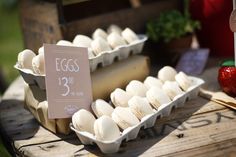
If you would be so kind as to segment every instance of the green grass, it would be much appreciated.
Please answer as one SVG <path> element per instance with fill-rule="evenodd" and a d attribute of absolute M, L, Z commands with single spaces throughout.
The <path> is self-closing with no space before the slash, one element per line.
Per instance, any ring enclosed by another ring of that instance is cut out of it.
<path fill-rule="evenodd" d="M 5 148 L 2 143 L 1 138 L 0 139 L 0 153 L 1 157 L 10 157 L 10 155 Z"/>
<path fill-rule="evenodd" d="M 23 49 L 23 45 L 21 32 L 20 27 L 19 17 L 17 8 L 15 9 L 7 10 L 0 7 L 0 24 L 1 22 L 0 29 L 0 67 L 2 70 L 8 84 L 10 84 L 18 75 L 18 73 L 13 67 L 16 62 L 18 52 L 22 51 Z"/>

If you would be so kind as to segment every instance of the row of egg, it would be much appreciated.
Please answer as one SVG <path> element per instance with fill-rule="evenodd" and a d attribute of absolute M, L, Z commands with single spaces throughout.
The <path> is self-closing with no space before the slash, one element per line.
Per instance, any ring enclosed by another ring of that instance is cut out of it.
<path fill-rule="evenodd" d="M 93 33 L 91 38 L 85 35 L 81 35 L 81 34 L 76 35 L 72 42 L 66 40 L 62 40 L 58 41 L 57 45 L 68 46 L 87 47 L 88 49 L 88 53 L 89 59 L 91 59 L 100 54 L 107 51 L 111 51 L 117 47 L 127 45 L 139 40 L 138 36 L 137 35 L 134 31 L 129 28 L 125 28 L 122 32 L 122 29 L 118 26 L 113 24 L 108 27 L 107 32 L 100 28 L 97 28 Z M 40 53 L 43 52 L 43 47 L 41 47 L 38 52 Z"/>
<path fill-rule="evenodd" d="M 90 37 L 83 35 L 76 35 L 73 41 L 73 42 L 68 41 L 64 40 L 57 41 L 57 45 L 66 46 L 88 47 L 88 54 L 89 58 L 93 58 L 98 55 L 106 51 L 111 51 L 111 50 L 116 48 L 116 47 L 125 45 L 129 44 L 138 40 L 138 36 L 129 28 L 127 28 L 122 31 L 122 29 L 118 26 L 113 24 L 108 27 L 107 32 L 100 28 L 96 29 L 92 35 L 93 41 Z M 36 74 L 44 75 L 45 73 L 44 60 L 44 50 L 43 46 L 41 47 L 40 47 L 38 51 L 38 55 L 37 55 L 32 51 L 28 49 L 27 49 L 23 51 L 18 54 L 18 63 L 19 67 L 24 69 L 28 69 L 32 71 Z"/>
<path fill-rule="evenodd" d="M 75 113 L 72 118 L 72 122 L 75 128 L 80 131 L 85 131 L 95 135 L 96 139 L 104 141 L 111 141 L 116 139 L 120 137 L 120 129 L 124 130 L 130 127 L 137 125 L 144 116 L 154 113 L 161 105 L 169 103 L 174 100 L 175 97 L 184 93 L 187 89 L 193 85 L 193 83 L 189 77 L 185 73 L 181 72 L 177 73 L 176 70 L 169 66 L 164 66 L 158 73 L 158 78 L 149 76 L 145 80 L 143 83 L 139 81 L 135 80 L 132 81 L 127 85 L 125 90 L 118 88 L 111 93 L 110 99 L 115 108 L 107 102 L 103 100 L 99 99 L 92 103 L 91 107 L 94 113 L 98 119 L 95 118 L 92 113 L 86 110 L 82 109 Z"/>

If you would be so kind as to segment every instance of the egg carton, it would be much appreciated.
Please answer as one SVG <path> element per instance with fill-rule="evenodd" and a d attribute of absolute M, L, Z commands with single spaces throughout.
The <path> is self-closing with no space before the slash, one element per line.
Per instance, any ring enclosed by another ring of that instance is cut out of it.
<path fill-rule="evenodd" d="M 33 71 L 28 69 L 24 69 L 20 68 L 18 64 L 17 64 L 13 66 L 15 67 L 14 68 L 18 70 L 20 74 L 23 78 L 26 83 L 30 85 L 37 85 L 40 89 L 44 90 L 46 89 L 45 80 L 45 75 L 41 75 L 33 73 Z"/>
<path fill-rule="evenodd" d="M 94 57 L 89 59 L 90 68 L 91 72 L 95 71 L 98 67 L 103 67 L 112 64 L 114 61 L 119 60 L 125 59 L 132 55 L 138 54 L 142 52 L 143 47 L 146 40 L 148 39 L 146 35 L 143 35 L 139 34 L 138 36 L 139 40 L 133 42 L 127 45 L 125 45 L 119 46 L 114 49 L 110 51 L 105 51 Z"/>
<path fill-rule="evenodd" d="M 139 38 L 140 39 L 128 45 L 120 46 L 110 51 L 106 51 L 93 58 L 89 59 L 90 69 L 91 72 L 95 71 L 98 67 L 103 67 L 111 64 L 115 61 L 117 60 L 121 60 L 129 57 L 129 56 L 141 53 L 145 42 L 147 40 L 147 36 L 145 35 L 138 35 Z M 46 89 L 45 80 L 45 75 L 41 75 L 33 73 L 33 71 L 28 69 L 23 69 L 16 63 L 17 64 L 13 67 L 18 70 L 26 83 L 30 85 L 38 85 L 40 89 L 44 90 Z"/>
<path fill-rule="evenodd" d="M 187 91 L 180 95 L 177 95 L 170 103 L 161 105 L 154 113 L 146 116 L 141 119 L 140 123 L 135 126 L 127 128 L 121 132 L 121 136 L 117 139 L 113 141 L 103 141 L 96 139 L 96 137 L 90 133 L 76 130 L 72 123 L 71 125 L 70 123 L 70 128 L 76 133 L 81 142 L 85 145 L 89 145 L 96 144 L 100 149 L 103 153 L 113 153 L 118 152 L 119 149 L 122 142 L 123 141 L 129 141 L 134 139 L 137 138 L 140 129 L 142 128 L 146 129 L 154 126 L 157 119 L 157 118 L 161 118 L 170 115 L 173 108 L 179 108 L 184 106 L 185 102 L 198 96 L 199 89 L 204 82 L 202 79 L 195 77 L 188 77 L 190 78 L 194 85 L 190 87 L 189 87 Z"/>

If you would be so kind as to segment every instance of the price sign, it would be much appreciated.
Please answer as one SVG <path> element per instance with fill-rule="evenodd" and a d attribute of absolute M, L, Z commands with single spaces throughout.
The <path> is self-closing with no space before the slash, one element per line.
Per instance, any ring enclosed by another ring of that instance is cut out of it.
<path fill-rule="evenodd" d="M 201 74 L 204 69 L 205 65 L 206 65 L 209 53 L 209 49 L 205 49 L 204 48 L 200 49 L 191 49 L 185 52 L 181 57 L 178 62 L 176 66 L 176 70 L 178 71 L 182 71 L 190 75 L 197 75 Z"/>
<path fill-rule="evenodd" d="M 82 108 L 90 110 L 90 105 L 92 101 L 92 96 L 91 81 L 89 65 L 87 48 L 74 47 L 62 46 L 48 44 L 44 44 L 45 61 L 46 77 L 46 89 L 48 105 L 48 113 L 50 119 L 61 118 L 66 118 L 70 117 L 77 111 Z"/>

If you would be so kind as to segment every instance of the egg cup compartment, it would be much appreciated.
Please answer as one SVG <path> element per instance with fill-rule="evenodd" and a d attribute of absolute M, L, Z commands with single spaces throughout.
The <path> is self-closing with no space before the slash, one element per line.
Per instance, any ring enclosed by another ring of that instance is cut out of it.
<path fill-rule="evenodd" d="M 130 52 L 129 50 L 130 53 L 129 54 L 131 55 L 140 53 L 142 51 L 145 41 L 148 39 L 146 35 L 140 34 L 138 36 L 139 40 L 137 41 L 132 42 L 129 46 Z"/>
<path fill-rule="evenodd" d="M 166 117 L 169 116 L 172 110 L 173 104 L 174 106 L 173 100 L 172 102 L 164 104 L 159 107 L 157 112 L 161 113 L 160 114 L 161 119 L 162 117 Z"/>
<path fill-rule="evenodd" d="M 183 107 L 185 102 L 186 102 L 187 96 L 187 94 L 186 93 L 176 96 L 176 98 L 174 100 L 175 104 L 173 106 L 177 108 Z"/>
<path fill-rule="evenodd" d="M 93 71 L 95 71 L 97 68 L 105 66 L 103 64 L 103 57 L 101 53 L 100 55 L 96 56 L 96 58 L 89 59 L 90 70 Z"/>
<path fill-rule="evenodd" d="M 81 142 L 86 145 L 91 145 L 95 143 L 91 140 L 89 140 L 93 138 L 93 135 L 87 132 L 80 132 L 80 136 L 78 136 Z M 74 131 L 75 131 L 71 126 L 69 127 Z M 73 123 L 69 124 L 72 125 L 72 124 Z M 77 132 L 76 133 L 77 135 Z M 91 138 L 88 138 L 89 137 Z"/>
<path fill-rule="evenodd" d="M 46 89 L 45 81 L 45 77 L 43 76 L 37 76 L 36 79 L 36 83 L 39 87 L 41 89 Z"/>
<path fill-rule="evenodd" d="M 103 55 L 103 65 L 106 66 L 111 64 L 115 61 L 116 57 L 119 61 L 120 50 L 118 49 L 113 49 L 115 50 L 105 52 L 101 55 Z"/>
<path fill-rule="evenodd" d="M 157 118 L 160 114 L 156 113 L 154 113 L 152 114 L 146 115 L 146 116 L 142 118 L 141 122 L 143 122 L 143 126 L 145 130 L 146 129 L 154 126 Z"/>
<path fill-rule="evenodd" d="M 16 68 L 18 70 L 19 70 L 21 76 L 23 77 L 24 81 L 30 85 L 34 84 L 38 81 L 35 80 L 36 78 L 31 70 L 25 69 L 23 69 L 19 68 L 18 64 L 17 64 L 13 67 Z"/>
<path fill-rule="evenodd" d="M 104 143 L 99 141 L 96 143 L 99 148 L 101 147 L 105 148 L 103 149 L 104 153 L 108 154 L 111 153 L 118 152 L 121 144 L 122 142 L 122 140 L 120 139 L 115 142 L 109 143 Z"/>
<path fill-rule="evenodd" d="M 196 97 L 198 95 L 200 88 L 199 84 L 198 86 L 199 82 L 203 81 L 199 78 L 198 78 L 190 76 L 189 78 L 191 79 L 194 85 L 188 88 L 188 90 L 186 92 L 188 96 L 188 99 L 192 99 Z"/>
<path fill-rule="evenodd" d="M 17 64 L 13 67 L 18 70 L 20 74 L 26 83 L 30 85 L 36 85 L 41 89 L 45 90 L 46 89 L 45 80 L 45 76 L 43 75 L 34 74 L 33 71 L 32 71 L 28 69 L 24 69 L 20 68 L 18 64 Z"/>
<path fill-rule="evenodd" d="M 146 129 L 154 126 L 157 119 L 170 115 L 172 110 L 175 108 L 179 108 L 184 106 L 185 102 L 198 96 L 199 89 L 204 82 L 202 79 L 194 77 L 190 77 L 191 81 L 195 82 L 196 83 L 187 90 L 187 91 L 182 94 L 177 96 L 174 100 L 169 103 L 161 105 L 153 114 L 146 115 L 146 116 L 142 118 L 140 123 L 132 127 L 130 127 L 124 130 L 123 131 L 118 139 L 114 141 L 105 141 L 97 140 L 94 135 L 88 136 L 81 131 L 76 130 L 72 124 L 71 123 L 70 127 L 77 135 L 83 144 L 89 144 L 96 143 L 97 145 L 103 153 L 113 153 L 118 152 L 120 146 L 123 140 L 124 141 L 129 141 L 137 138 L 140 129 L 142 128 Z"/>
<path fill-rule="evenodd" d="M 119 47 L 118 48 L 120 52 L 119 59 L 120 60 L 125 59 L 132 55 L 131 51 L 129 46 L 121 46 Z M 140 51 L 142 51 L 141 49 Z"/>

